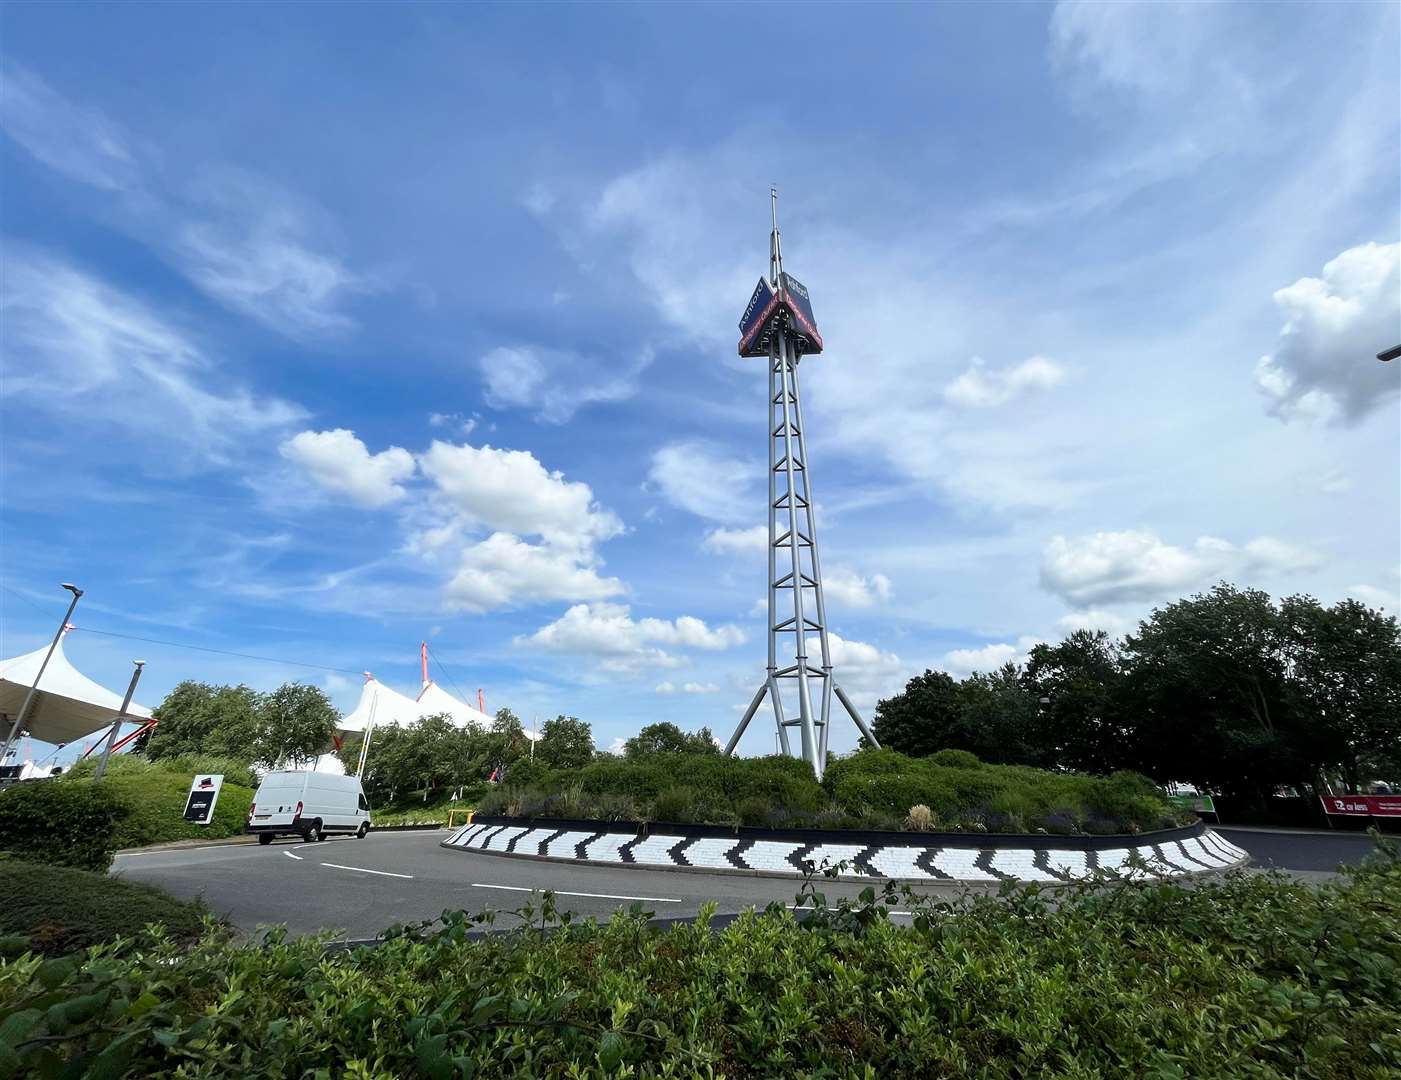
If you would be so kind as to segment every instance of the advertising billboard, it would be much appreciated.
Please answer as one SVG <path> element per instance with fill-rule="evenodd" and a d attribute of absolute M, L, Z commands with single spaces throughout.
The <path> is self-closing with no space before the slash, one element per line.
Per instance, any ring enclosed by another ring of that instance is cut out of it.
<path fill-rule="evenodd" d="M 740 355 L 751 355 L 748 351 L 765 323 L 777 306 L 777 295 L 767 279 L 761 277 L 758 282 L 739 324 L 741 335 L 739 349 Z"/>
<path fill-rule="evenodd" d="M 798 325 L 798 329 L 807 334 L 817 347 L 816 351 L 820 351 L 821 341 L 812 311 L 808 289 L 799 281 L 786 272 L 781 275 L 780 282 L 784 298 Z"/>
<path fill-rule="evenodd" d="M 1401 796 L 1393 795 L 1345 795 L 1320 797 L 1326 814 L 1336 816 L 1397 817 L 1401 817 Z"/>
<path fill-rule="evenodd" d="M 196 775 L 192 783 L 183 817 L 187 821 L 195 824 L 206 825 L 211 821 L 224 776 L 216 774 Z"/>

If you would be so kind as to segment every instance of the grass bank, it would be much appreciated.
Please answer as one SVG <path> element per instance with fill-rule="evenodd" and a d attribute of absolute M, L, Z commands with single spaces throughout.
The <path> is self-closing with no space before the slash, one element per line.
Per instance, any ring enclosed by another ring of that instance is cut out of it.
<path fill-rule="evenodd" d="M 534 817 L 569 817 L 779 827 L 1089 834 L 1136 833 L 1193 821 L 1196 817 L 1176 811 L 1149 780 L 1132 772 L 1101 778 L 1014 766 L 986 765 L 964 751 L 944 751 L 927 758 L 913 758 L 888 750 L 866 750 L 832 762 L 820 784 L 801 760 L 782 757 L 740 759 L 711 754 L 662 753 L 634 759 L 599 760 L 579 770 L 558 773 L 536 765 L 516 764 L 503 785 L 485 794 L 476 808 L 482 813 Z"/>
<path fill-rule="evenodd" d="M 116 847 L 132 848 L 185 839 L 215 839 L 241 834 L 246 823 L 247 811 L 257 786 L 247 763 L 199 756 L 177 757 L 151 762 L 137 755 L 114 755 L 101 783 L 110 789 L 128 813 L 117 826 Z M 191 782 L 198 773 L 224 774 L 225 778 L 211 823 L 201 826 L 184 821 L 183 814 Z M 52 783 L 90 783 L 96 762 L 88 759 Z"/>
<path fill-rule="evenodd" d="M 475 942 L 465 936 L 476 919 L 450 913 L 440 928 L 401 931 L 380 947 L 327 954 L 321 941 L 272 939 L 256 948 L 212 938 L 189 950 L 173 943 L 144 951 L 106 952 L 58 969 L 29 956 L 0 961 L 0 1056 L 15 1070 L 56 1075 L 79 1058 L 92 1075 L 389 1076 L 882 1077 L 1062 1078 L 1067 1077 L 1328 1077 L 1332 1080 L 1382 1080 L 1401 1071 L 1401 867 L 1393 854 L 1318 890 L 1277 877 L 1240 875 L 1187 888 L 1169 884 L 1099 884 L 1059 894 L 1054 905 L 1034 888 L 949 904 L 868 893 L 858 905 L 816 910 L 804 924 L 778 905 L 714 933 L 702 923 L 663 931 L 647 923 L 641 907 L 602 926 L 554 919 L 548 896 L 525 912 L 532 925 Z M 916 913 L 912 928 L 884 918 L 886 899 Z"/>
<path fill-rule="evenodd" d="M 10 940 L 6 946 L 12 953 L 26 947 L 41 955 L 57 955 L 113 941 L 119 936 L 138 941 L 152 939 L 146 928 L 159 923 L 170 940 L 188 945 L 203 935 L 206 910 L 201 904 L 180 901 L 156 888 L 89 871 L 6 858 L 0 861 L 0 934 L 17 936 L 24 941 Z"/>

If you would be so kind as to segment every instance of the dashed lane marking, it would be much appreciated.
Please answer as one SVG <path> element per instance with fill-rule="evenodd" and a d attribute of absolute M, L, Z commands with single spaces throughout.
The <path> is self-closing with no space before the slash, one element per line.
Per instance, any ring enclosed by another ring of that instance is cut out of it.
<path fill-rule="evenodd" d="M 376 875 L 405 879 L 413 879 L 412 875 L 381 871 L 325 862 L 318 864 L 327 867 Z"/>
<path fill-rule="evenodd" d="M 556 895 L 595 898 L 655 902 L 681 903 L 680 898 L 669 898 L 607 894 L 600 894 L 553 889 L 549 890 Z M 548 891 L 533 888 L 493 884 L 473 883 L 471 887 L 478 888 L 525 892 L 539 892 Z"/>

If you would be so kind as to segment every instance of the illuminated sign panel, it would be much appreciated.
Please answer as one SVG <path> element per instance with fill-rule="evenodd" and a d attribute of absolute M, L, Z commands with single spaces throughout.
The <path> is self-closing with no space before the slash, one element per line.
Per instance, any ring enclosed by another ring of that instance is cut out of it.
<path fill-rule="evenodd" d="M 749 355 L 746 350 L 754 344 L 754 340 L 767 320 L 771 316 L 777 305 L 777 295 L 767 279 L 760 277 L 739 325 L 741 336 L 739 350 L 741 355 Z"/>

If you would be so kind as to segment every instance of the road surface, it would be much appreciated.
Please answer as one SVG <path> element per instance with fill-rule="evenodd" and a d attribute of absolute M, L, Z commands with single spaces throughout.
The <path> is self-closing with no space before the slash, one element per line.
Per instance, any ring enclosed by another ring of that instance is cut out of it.
<path fill-rule="evenodd" d="M 112 871 L 127 879 L 155 884 L 182 898 L 202 897 L 209 908 L 247 931 L 260 925 L 285 924 L 294 935 L 332 929 L 350 938 L 371 938 L 391 924 L 433 919 L 446 909 L 510 911 L 529 901 L 533 890 L 555 890 L 559 908 L 602 919 L 636 902 L 659 917 L 691 917 L 712 900 L 723 915 L 774 902 L 791 904 L 801 884 L 799 879 L 590 866 L 442 849 L 445 830 L 372 833 L 363 840 L 336 837 L 314 844 L 286 838 L 270 845 L 230 844 L 156 850 L 118 855 Z M 1230 841 L 1250 851 L 1260 865 L 1299 871 L 1306 877 L 1361 859 L 1370 846 L 1366 838 L 1229 829 L 1220 830 Z M 829 899 L 855 897 L 867 883 L 822 881 L 820 887 Z M 965 886 L 919 886 L 921 894 L 956 896 Z"/>

